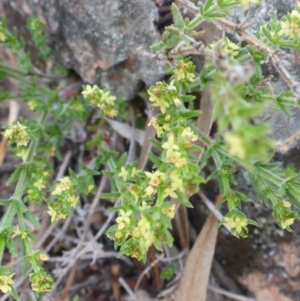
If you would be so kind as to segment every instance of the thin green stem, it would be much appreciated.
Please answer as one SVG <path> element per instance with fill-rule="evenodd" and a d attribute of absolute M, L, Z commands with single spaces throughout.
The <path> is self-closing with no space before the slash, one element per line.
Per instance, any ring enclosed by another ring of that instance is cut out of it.
<path fill-rule="evenodd" d="M 28 170 L 26 169 L 27 168 L 23 169 L 21 173 L 13 195 L 11 199 L 17 200 L 21 200 L 23 194 L 25 189 L 26 189 L 27 183 Z M 30 162 L 33 158 L 35 154 L 37 146 L 38 146 L 39 142 L 39 138 L 36 139 L 31 141 L 30 145 L 25 158 L 24 163 Z M 47 111 L 44 111 L 41 116 L 39 122 L 39 124 L 43 124 L 45 120 L 47 115 Z"/>
<path fill-rule="evenodd" d="M 2 238 L 0 241 L 0 264 L 2 261 L 5 247 L 5 239 Z"/>

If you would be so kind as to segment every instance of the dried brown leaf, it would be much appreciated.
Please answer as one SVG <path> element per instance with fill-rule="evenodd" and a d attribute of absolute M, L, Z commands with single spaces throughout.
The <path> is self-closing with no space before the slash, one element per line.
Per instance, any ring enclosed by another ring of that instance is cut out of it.
<path fill-rule="evenodd" d="M 218 230 L 218 221 L 215 216 L 211 213 L 207 219 L 191 251 L 189 255 L 184 269 L 177 296 L 176 301 L 205 301 L 206 297 L 208 282 L 213 258 L 216 242 Z"/>

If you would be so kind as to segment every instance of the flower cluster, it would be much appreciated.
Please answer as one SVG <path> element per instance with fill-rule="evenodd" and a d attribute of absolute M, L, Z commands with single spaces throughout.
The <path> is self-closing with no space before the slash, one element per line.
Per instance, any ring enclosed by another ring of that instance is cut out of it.
<path fill-rule="evenodd" d="M 180 82 L 191 83 L 193 82 L 195 77 L 194 70 L 195 67 L 193 63 L 188 59 L 183 59 L 185 60 L 180 60 L 177 64 L 176 68 L 174 70 L 175 78 Z"/>
<path fill-rule="evenodd" d="M 286 200 L 283 200 L 277 203 L 273 208 L 273 216 L 281 227 L 282 229 L 286 229 L 287 231 L 291 231 L 293 230 L 289 227 L 294 223 L 295 219 L 300 219 L 300 216 L 291 210 L 291 203 Z"/>
<path fill-rule="evenodd" d="M 148 92 L 150 96 L 149 101 L 152 102 L 153 107 L 159 107 L 160 111 L 164 114 L 169 107 L 173 105 L 174 103 L 176 107 L 179 107 L 182 103 L 179 98 L 179 94 L 174 84 L 174 80 L 169 84 L 168 84 L 164 82 L 157 82 L 155 86 L 151 86 L 148 90 Z M 152 126 L 156 125 L 154 120 L 151 124 Z"/>
<path fill-rule="evenodd" d="M 54 284 L 54 282 L 53 280 L 45 271 L 41 270 L 42 271 L 35 272 L 30 274 L 29 277 L 30 283 L 31 281 L 32 290 L 38 292 L 44 292 L 51 291 Z"/>
<path fill-rule="evenodd" d="M 11 273 L 8 269 L 1 267 L 0 268 L 0 291 L 4 292 L 2 293 L 7 293 L 12 291 L 12 287 L 13 283 L 12 277 L 14 276 L 14 273 Z"/>
<path fill-rule="evenodd" d="M 149 172 L 145 172 L 145 175 L 151 180 L 149 180 L 147 188 L 145 190 L 145 195 L 148 196 L 152 195 L 157 192 L 157 189 L 160 184 L 166 179 L 166 174 L 161 172 L 158 170 L 156 171 L 151 173 Z"/>
<path fill-rule="evenodd" d="M 244 145 L 244 142 L 242 138 L 236 134 L 232 133 L 227 133 L 224 135 L 224 139 L 228 146 L 229 152 L 229 154 L 236 156 L 242 159 L 245 158 L 246 154 L 246 149 Z"/>
<path fill-rule="evenodd" d="M 148 125 L 148 126 L 152 126 L 154 127 L 156 131 L 157 137 L 161 137 L 161 135 L 165 132 L 166 132 L 170 131 L 170 127 L 168 123 L 170 116 L 171 115 L 167 115 L 165 118 L 165 123 L 161 125 L 159 125 L 158 119 L 156 117 L 152 117 L 149 122 Z"/>
<path fill-rule="evenodd" d="M 118 112 L 115 108 L 115 103 L 116 97 L 112 95 L 111 94 L 110 90 L 106 89 L 105 90 L 101 90 L 98 86 L 94 85 L 92 88 L 90 85 L 86 85 L 82 94 L 85 99 L 89 101 L 90 104 L 99 108 L 100 108 L 103 113 L 107 116 L 111 118 L 115 117 L 118 113 Z"/>
<path fill-rule="evenodd" d="M 16 143 L 17 146 L 26 146 L 28 143 L 30 138 L 29 135 L 28 128 L 24 125 L 23 125 L 19 122 L 17 122 L 12 125 L 7 127 L 5 131 L 4 132 L 4 136 L 9 138 L 12 141 L 10 142 Z"/>
<path fill-rule="evenodd" d="M 51 217 L 51 222 L 54 222 L 60 219 L 63 219 L 70 214 L 72 208 L 73 208 L 78 204 L 79 198 L 73 183 L 69 177 L 63 177 L 57 181 L 54 189 L 51 194 L 57 198 L 55 202 L 51 201 L 48 201 L 48 213 Z"/>
<path fill-rule="evenodd" d="M 298 3 L 296 7 L 293 11 L 283 18 L 281 19 L 280 23 L 281 29 L 279 33 L 280 34 L 293 38 L 300 35 L 300 3 Z"/>
<path fill-rule="evenodd" d="M 253 225 L 258 226 L 256 222 L 252 220 L 247 218 L 242 212 L 236 209 L 231 209 L 223 219 L 220 224 L 222 225 L 223 224 L 230 228 L 231 232 L 238 237 L 247 237 L 248 230 L 247 226 L 250 224 Z"/>

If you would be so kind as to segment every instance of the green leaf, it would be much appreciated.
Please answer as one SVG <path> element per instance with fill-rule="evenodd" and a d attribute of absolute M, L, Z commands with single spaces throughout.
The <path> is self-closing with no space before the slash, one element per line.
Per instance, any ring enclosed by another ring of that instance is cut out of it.
<path fill-rule="evenodd" d="M 208 11 L 208 9 L 212 6 L 213 2 L 213 0 L 207 0 L 204 5 L 203 10 L 204 12 Z"/>
<path fill-rule="evenodd" d="M 190 29 L 194 29 L 195 28 L 203 21 L 205 20 L 203 18 L 200 14 L 198 15 L 193 19 L 190 21 L 187 27 Z"/>
<path fill-rule="evenodd" d="M 262 26 L 261 29 L 262 32 L 267 39 L 272 43 L 273 43 L 273 38 L 271 34 L 267 28 L 265 27 L 267 26 Z"/>
<path fill-rule="evenodd" d="M 178 191 L 176 191 L 177 197 L 178 195 L 178 200 L 184 205 L 189 208 L 193 208 L 193 205 L 190 203 L 189 198 L 187 195 L 182 193 Z"/>
<path fill-rule="evenodd" d="M 17 210 L 17 207 L 13 201 L 12 203 L 9 207 L 7 211 L 6 211 L 4 215 L 1 219 L 0 224 L 0 231 L 1 231 L 6 228 L 11 226 Z"/>
<path fill-rule="evenodd" d="M 159 150 L 162 150 L 161 143 L 155 139 L 151 138 L 150 137 L 150 141 L 153 147 Z"/>
<path fill-rule="evenodd" d="M 26 218 L 34 225 L 38 227 L 39 225 L 40 227 L 40 224 L 33 214 L 30 210 L 26 210 L 24 214 L 25 214 Z"/>
<path fill-rule="evenodd" d="M 150 46 L 150 49 L 153 51 L 158 51 L 163 49 L 164 45 L 161 41 L 156 43 L 155 43 Z"/>
<path fill-rule="evenodd" d="M 250 117 L 256 116 L 262 112 L 265 108 L 265 105 L 263 104 L 252 104 L 251 106 L 243 107 L 239 109 L 238 109 L 237 113 L 238 111 L 239 116 Z"/>
<path fill-rule="evenodd" d="M 4 237 L 0 237 L 0 261 L 2 261 L 3 257 L 4 250 L 6 245 L 6 239 Z"/>
<path fill-rule="evenodd" d="M 150 160 L 158 167 L 164 162 L 159 158 L 153 154 L 154 153 L 150 151 L 148 154 L 148 156 L 149 160 Z"/>
<path fill-rule="evenodd" d="M 183 102 L 186 102 L 193 101 L 196 97 L 192 95 L 183 95 L 180 97 Z"/>
<path fill-rule="evenodd" d="M 160 277 L 163 279 L 170 280 L 174 275 L 178 265 L 178 260 L 175 261 L 169 264 L 165 267 L 162 270 L 160 274 Z"/>
<path fill-rule="evenodd" d="M 11 293 L 12 297 L 16 300 L 20 300 L 20 298 L 18 294 L 18 293 L 14 287 L 12 287 L 12 289 L 10 293 Z"/>
<path fill-rule="evenodd" d="M 177 6 L 173 3 L 172 2 L 172 6 L 171 8 L 174 24 L 178 29 L 183 29 L 185 25 L 184 20 L 182 17 L 182 16 Z"/>
<path fill-rule="evenodd" d="M 198 117 L 201 113 L 201 111 L 197 110 L 191 110 L 187 111 L 178 113 L 178 117 L 187 118 L 185 119 L 190 119 L 196 117 Z"/>
<path fill-rule="evenodd" d="M 123 153 L 121 157 L 119 159 L 117 163 L 117 168 L 121 168 L 121 167 L 125 166 L 125 165 L 127 158 L 127 152 Z"/>
<path fill-rule="evenodd" d="M 109 193 L 104 193 L 100 195 L 100 198 L 105 199 L 109 199 L 114 200 L 120 197 L 122 195 L 118 192 L 113 192 Z"/>
<path fill-rule="evenodd" d="M 220 18 L 224 18 L 228 15 L 226 13 L 222 12 L 215 11 L 215 12 L 210 13 L 207 17 L 206 15 L 207 20 L 215 19 Z"/>
<path fill-rule="evenodd" d="M 23 165 L 24 164 L 19 164 L 16 169 L 9 178 L 7 182 L 8 187 L 10 185 L 11 185 L 18 180 L 22 171 L 26 170 L 27 166 Z"/>
<path fill-rule="evenodd" d="M 16 249 L 16 245 L 15 242 L 14 242 L 11 240 L 10 239 L 7 243 L 7 247 L 12 256 L 13 256 L 17 257 L 17 253 L 18 254 Z"/>
<path fill-rule="evenodd" d="M 225 10 L 226 9 L 230 7 L 236 6 L 240 4 L 240 3 L 235 0 L 217 0 L 217 4 L 219 7 L 220 8 Z"/>
<path fill-rule="evenodd" d="M 170 34 L 174 35 L 178 35 L 179 37 L 180 31 L 177 27 L 170 25 L 172 26 L 169 26 L 165 27 L 165 31 L 166 29 Z"/>
<path fill-rule="evenodd" d="M 218 170 L 221 170 L 223 163 L 222 159 L 220 157 L 219 153 L 217 151 L 213 150 L 212 151 L 211 153 L 215 164 Z"/>
<path fill-rule="evenodd" d="M 164 190 L 160 188 L 158 188 L 157 198 L 156 203 L 158 207 L 159 205 L 159 207 L 163 204 L 164 200 Z"/>

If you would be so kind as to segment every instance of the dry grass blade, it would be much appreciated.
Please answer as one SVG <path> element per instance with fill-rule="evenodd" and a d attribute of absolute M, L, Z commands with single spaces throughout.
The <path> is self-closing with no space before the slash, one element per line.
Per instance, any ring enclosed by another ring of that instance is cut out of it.
<path fill-rule="evenodd" d="M 155 138 L 156 134 L 156 130 L 152 127 L 154 126 L 146 126 L 141 152 L 139 160 L 139 167 L 142 171 L 144 169 L 147 163 L 148 159 L 148 154 L 150 151 L 152 147 L 150 140 L 150 138 Z M 147 122 L 147 125 L 148 125 L 149 122 L 151 118 L 158 114 L 158 109 L 151 109 L 148 103 L 149 109 L 148 107 L 149 114 Z"/>
<path fill-rule="evenodd" d="M 9 106 L 9 110 L 8 125 L 10 125 L 17 120 L 19 114 L 20 108 L 19 104 L 15 101 L 10 101 Z M 0 165 L 1 167 L 6 155 L 7 143 L 8 139 L 7 137 L 3 137 L 0 143 Z"/>
<path fill-rule="evenodd" d="M 211 286 L 208 286 L 208 289 L 230 298 L 233 300 L 242 301 L 256 301 L 255 299 L 246 297 L 233 293 L 227 291 L 222 289 Z"/>
<path fill-rule="evenodd" d="M 218 221 L 214 215 L 210 213 L 189 255 L 184 269 L 179 288 L 177 296 L 176 301 L 185 301 L 189 300 L 206 301 L 206 294 L 209 278 L 214 253 L 218 230 Z"/>
<path fill-rule="evenodd" d="M 174 233 L 175 239 L 176 241 L 177 239 L 181 249 L 181 250 L 188 249 L 190 244 L 190 230 L 188 217 L 187 212 L 187 207 L 186 207 L 181 204 L 180 204 L 178 200 L 171 198 L 171 203 L 176 205 L 177 209 L 176 214 L 173 220 L 172 221 L 172 228 Z"/>
<path fill-rule="evenodd" d="M 106 118 L 105 119 L 116 132 L 121 136 L 129 140 L 133 139 L 132 138 L 142 146 L 144 141 L 145 132 L 142 130 L 137 129 L 130 126 L 124 123 Z"/>
<path fill-rule="evenodd" d="M 212 119 L 213 111 L 214 108 L 211 102 L 210 88 L 208 84 L 202 93 L 200 108 L 202 114 L 198 117 L 196 125 L 201 131 L 207 135 L 210 133 L 213 121 Z"/>

